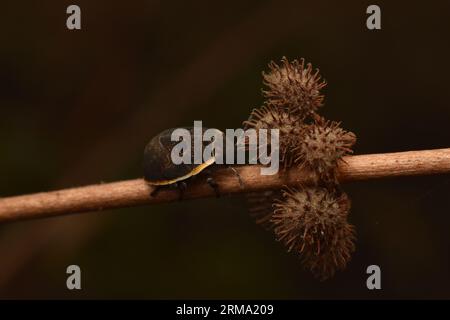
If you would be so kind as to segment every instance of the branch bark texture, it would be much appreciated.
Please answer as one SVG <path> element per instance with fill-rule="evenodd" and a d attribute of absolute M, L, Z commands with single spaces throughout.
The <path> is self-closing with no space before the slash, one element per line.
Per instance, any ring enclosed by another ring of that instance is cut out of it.
<path fill-rule="evenodd" d="M 48 192 L 4 198 L 0 198 L 0 222 L 47 217 L 116 208 L 175 201 L 179 200 L 179 192 L 175 190 L 162 190 L 154 197 L 150 197 L 153 187 L 147 185 L 143 179 L 131 180 L 93 185 Z M 343 182 L 392 177 L 450 173 L 450 148 L 442 149 L 351 156 L 345 157 L 339 166 L 338 173 L 339 180 Z M 302 184 L 309 184 L 314 176 L 305 169 L 293 168 L 285 172 L 269 176 L 260 175 L 260 166 L 253 165 L 235 167 L 241 178 L 243 185 L 239 183 L 237 176 L 227 168 L 221 168 L 213 173 L 214 178 L 219 185 L 219 189 L 222 195 L 249 192 L 268 189 L 280 188 L 285 185 Z M 192 180 L 182 198 L 189 199 L 215 196 L 214 192 L 202 177 Z"/>

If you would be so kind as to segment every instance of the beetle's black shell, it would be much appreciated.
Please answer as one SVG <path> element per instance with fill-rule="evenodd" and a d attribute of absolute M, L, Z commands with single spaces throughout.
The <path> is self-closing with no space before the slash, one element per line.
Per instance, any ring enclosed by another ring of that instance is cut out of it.
<path fill-rule="evenodd" d="M 144 179 L 150 183 L 153 182 L 170 181 L 188 175 L 200 165 L 195 163 L 194 165 L 193 152 L 191 156 L 191 164 L 174 164 L 171 159 L 171 152 L 174 146 L 178 144 L 178 141 L 171 141 L 171 135 L 175 128 L 171 128 L 164 131 L 152 138 L 145 148 L 144 153 L 143 167 L 144 171 Z M 183 129 L 189 130 L 193 141 L 191 147 L 193 151 L 194 131 L 194 127 L 187 127 Z M 204 142 L 203 145 L 209 144 Z M 207 128 L 203 128 L 204 132 Z"/>

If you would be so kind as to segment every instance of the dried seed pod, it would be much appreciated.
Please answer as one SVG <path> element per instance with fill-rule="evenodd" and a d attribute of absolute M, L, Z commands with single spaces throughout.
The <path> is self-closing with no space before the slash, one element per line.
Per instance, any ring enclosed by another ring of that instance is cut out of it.
<path fill-rule="evenodd" d="M 268 102 L 280 108 L 286 109 L 304 118 L 313 113 L 322 106 L 324 97 L 319 91 L 327 84 L 322 80 L 317 68 L 314 72 L 311 63 L 305 64 L 303 57 L 300 61 L 296 60 L 289 62 L 284 56 L 279 66 L 273 61 L 269 63 L 270 72 L 266 73 L 263 72 L 263 83 L 268 87 L 267 90 L 263 90 L 263 94 L 268 100 Z"/>
<path fill-rule="evenodd" d="M 254 218 L 257 224 L 261 225 L 264 229 L 269 230 L 273 230 L 274 225 L 271 221 L 274 209 L 273 205 L 276 199 L 281 199 L 281 190 L 265 190 L 267 191 L 252 192 L 246 194 L 246 198 L 250 216 Z"/>
<path fill-rule="evenodd" d="M 302 262 L 305 268 L 309 269 L 314 275 L 322 281 L 332 277 L 337 270 L 343 270 L 351 259 L 351 255 L 355 250 L 355 246 L 356 234 L 354 226 L 348 223 L 345 223 L 335 229 L 328 242 L 328 246 L 322 248 L 320 254 L 311 250 L 305 250 L 302 258 Z"/>
<path fill-rule="evenodd" d="M 308 268 L 319 277 L 324 279 L 334 274 L 335 270 L 344 268 L 354 249 L 354 228 L 348 224 L 347 218 L 350 207 L 350 201 L 345 193 L 338 194 L 327 189 L 316 187 L 308 187 L 301 189 L 286 189 L 282 191 L 283 196 L 281 200 L 276 201 L 274 205 L 275 209 L 271 220 L 274 225 L 274 231 L 277 238 L 291 251 L 302 254 L 304 266 Z"/>
<path fill-rule="evenodd" d="M 325 120 L 316 116 L 315 123 L 307 126 L 303 132 L 303 139 L 297 140 L 297 145 L 292 149 L 295 154 L 295 162 L 301 165 L 307 166 L 314 171 L 326 182 L 336 182 L 336 168 L 339 160 L 344 156 L 352 153 L 352 147 L 356 141 L 356 137 L 354 133 L 345 130 L 340 127 L 340 123 Z"/>
<path fill-rule="evenodd" d="M 278 108 L 273 105 L 265 105 L 260 108 L 253 109 L 248 121 L 244 121 L 244 129 L 254 128 L 257 132 L 261 129 L 279 129 L 279 141 L 280 161 L 286 168 L 292 165 L 294 159 L 291 150 L 296 144 L 296 140 L 300 138 L 304 126 L 300 117 L 285 110 Z M 270 143 L 270 136 L 267 142 Z"/>

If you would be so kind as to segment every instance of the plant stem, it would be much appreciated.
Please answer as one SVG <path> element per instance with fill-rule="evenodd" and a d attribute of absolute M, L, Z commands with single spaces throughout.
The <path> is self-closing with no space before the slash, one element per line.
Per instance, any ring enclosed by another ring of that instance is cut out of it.
<path fill-rule="evenodd" d="M 150 197 L 153 187 L 147 185 L 143 179 L 131 180 L 80 187 L 48 192 L 4 198 L 0 198 L 0 222 L 39 218 L 107 209 L 175 201 L 179 200 L 179 194 L 177 190 L 162 190 L 154 197 Z M 348 156 L 340 164 L 338 170 L 338 177 L 341 182 L 391 177 L 450 173 L 450 148 L 442 149 Z M 266 176 L 260 175 L 260 167 L 255 165 L 235 167 L 241 178 L 244 186 L 241 186 L 237 177 L 229 168 L 220 168 L 212 174 L 218 185 L 222 195 L 248 192 L 260 190 L 280 188 L 284 185 L 307 184 L 312 181 L 313 174 L 305 169 L 292 168 L 285 172 L 274 175 Z M 211 197 L 216 194 L 203 179 L 194 179 L 183 194 L 183 199 Z"/>

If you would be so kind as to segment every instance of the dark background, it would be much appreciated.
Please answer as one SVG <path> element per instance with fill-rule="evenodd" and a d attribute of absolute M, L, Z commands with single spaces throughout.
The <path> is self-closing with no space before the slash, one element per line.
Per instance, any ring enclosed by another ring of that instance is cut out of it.
<path fill-rule="evenodd" d="M 327 82 L 326 104 L 321 113 L 357 134 L 356 154 L 450 147 L 450 116 L 448 80 L 450 72 L 450 3 L 444 0 L 415 3 L 408 1 L 385 2 L 281 1 L 20 1 L 2 3 L 0 29 L 0 197 L 9 196 L 88 184 L 140 177 L 142 151 L 148 139 L 165 128 L 192 125 L 194 120 L 202 120 L 206 127 L 237 128 L 253 108 L 261 104 L 261 72 L 272 59 L 304 57 L 320 70 Z M 358 230 L 357 250 L 347 269 L 326 282 L 319 282 L 302 269 L 297 258 L 290 254 L 248 216 L 244 199 L 236 196 L 115 210 L 4 225 L 0 226 L 0 298 L 421 298 L 450 298 L 450 236 L 448 230 L 450 224 L 449 175 L 351 183 L 344 186 L 354 202 L 350 218 Z M 66 266 L 77 263 L 82 269 L 82 291 L 72 292 L 66 289 Z M 365 25 L 367 5 L 375 3 L 382 8 L 382 31 L 368 31 Z M 80 5 L 82 12 L 82 31 L 66 30 L 66 7 L 71 4 Z M 372 264 L 380 265 L 382 272 L 382 291 L 366 290 L 366 267 Z"/>

